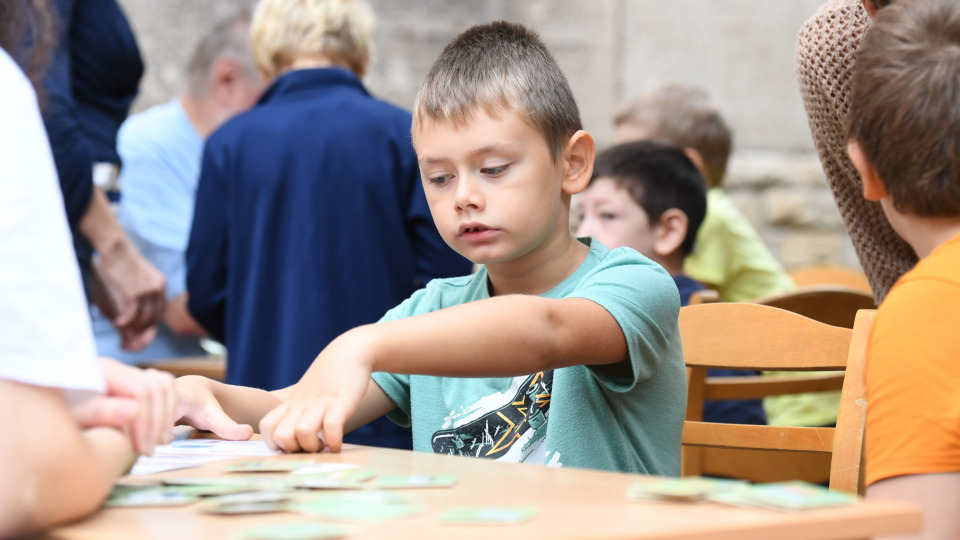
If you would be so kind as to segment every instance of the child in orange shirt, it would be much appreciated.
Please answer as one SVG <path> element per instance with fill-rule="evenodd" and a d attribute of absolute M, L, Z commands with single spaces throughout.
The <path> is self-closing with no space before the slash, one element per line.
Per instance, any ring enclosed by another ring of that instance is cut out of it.
<path fill-rule="evenodd" d="M 923 538 L 960 538 L 960 444 L 960 331 L 960 159 L 960 4 L 953 0 L 906 0 L 881 11 L 861 47 L 854 79 L 848 126 L 848 154 L 862 177 L 864 197 L 878 202 L 894 230 L 914 248 L 920 260 L 915 268 L 898 279 L 879 308 L 868 346 L 866 374 L 868 408 L 866 432 L 867 498 L 904 500 L 924 507 Z"/>

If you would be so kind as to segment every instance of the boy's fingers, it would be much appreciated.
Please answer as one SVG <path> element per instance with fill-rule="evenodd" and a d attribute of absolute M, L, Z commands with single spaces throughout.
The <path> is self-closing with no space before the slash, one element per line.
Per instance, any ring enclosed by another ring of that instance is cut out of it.
<path fill-rule="evenodd" d="M 328 412 L 323 421 L 323 432 L 325 436 L 326 442 L 332 452 L 338 453 L 342 450 L 343 429 L 346 416 L 346 412 L 342 406 L 338 405 L 334 405 Z"/>
<path fill-rule="evenodd" d="M 280 405 L 274 409 L 262 418 L 259 426 L 262 439 L 271 450 L 282 450 L 276 442 L 274 436 L 275 431 L 279 420 L 285 412 L 285 405 Z"/>
<path fill-rule="evenodd" d="M 317 434 L 323 424 L 323 408 L 319 407 L 308 408 L 308 409 L 301 414 L 295 425 L 296 438 L 302 450 L 305 452 L 315 453 L 323 450 L 324 444 Z"/>

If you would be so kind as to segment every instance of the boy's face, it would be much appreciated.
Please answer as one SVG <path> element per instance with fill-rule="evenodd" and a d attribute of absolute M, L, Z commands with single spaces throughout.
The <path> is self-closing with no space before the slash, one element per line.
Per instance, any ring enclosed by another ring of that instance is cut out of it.
<path fill-rule="evenodd" d="M 536 265 L 554 247 L 569 239 L 569 197 L 563 194 L 564 169 L 553 160 L 543 136 L 514 113 L 504 111 L 492 116 L 480 107 L 474 117 L 461 127 L 448 122 L 425 119 L 414 133 L 414 144 L 418 155 L 424 189 L 435 223 L 442 237 L 455 250 L 475 263 L 493 265 L 521 260 Z"/>
<path fill-rule="evenodd" d="M 580 196 L 580 207 L 582 216 L 577 232 L 577 236 L 592 236 L 611 249 L 623 246 L 627 246 L 652 259 L 656 257 L 657 226 L 651 225 L 649 217 L 645 211 L 624 188 L 620 188 L 610 177 L 598 177 L 591 182 L 589 186 Z"/>

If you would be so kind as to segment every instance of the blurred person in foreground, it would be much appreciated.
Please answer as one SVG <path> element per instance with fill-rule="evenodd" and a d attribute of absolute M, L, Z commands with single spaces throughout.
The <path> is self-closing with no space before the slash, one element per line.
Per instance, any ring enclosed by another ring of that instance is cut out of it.
<path fill-rule="evenodd" d="M 0 170 L 0 266 L 0 400 L 0 418 L 5 434 L 0 449 L 0 538 L 26 534 L 78 518 L 97 510 L 118 477 L 130 467 L 138 452 L 151 453 L 156 443 L 170 440 L 177 405 L 171 375 L 154 371 L 141 371 L 112 360 L 96 358 L 77 264 L 73 252 L 50 148 L 45 134 L 35 90 L 8 51 L 13 50 L 36 82 L 50 46 L 49 6 L 42 0 L 0 3 L 0 87 L 5 89 L 0 105 Z M 28 55 L 18 47 L 27 31 L 33 44 Z"/>

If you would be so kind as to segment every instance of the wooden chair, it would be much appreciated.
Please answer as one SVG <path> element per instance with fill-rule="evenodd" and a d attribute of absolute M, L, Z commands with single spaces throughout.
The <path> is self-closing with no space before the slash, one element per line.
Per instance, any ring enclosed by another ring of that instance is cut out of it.
<path fill-rule="evenodd" d="M 210 355 L 206 356 L 189 357 L 166 360 L 158 360 L 142 366 L 169 372 L 178 377 L 185 375 L 200 375 L 217 380 L 224 380 L 226 375 L 226 357 L 222 355 Z"/>
<path fill-rule="evenodd" d="M 823 323 L 852 329 L 857 312 L 862 309 L 875 309 L 876 305 L 872 295 L 859 289 L 840 285 L 814 285 L 799 288 L 793 291 L 777 295 L 755 299 L 750 302 L 779 308 L 796 313 Z"/>
<path fill-rule="evenodd" d="M 691 293 L 688 301 L 688 305 L 695 305 L 709 303 L 715 303 L 720 301 L 718 291 L 711 289 L 704 289 Z"/>
<path fill-rule="evenodd" d="M 861 270 L 843 266 L 833 265 L 815 265 L 794 269 L 788 272 L 798 288 L 825 285 L 834 285 L 843 286 L 859 290 L 868 294 L 872 294 L 867 278 Z"/>
<path fill-rule="evenodd" d="M 829 484 L 831 489 L 862 494 L 862 452 L 866 405 L 863 367 L 868 335 L 875 311 L 863 310 L 858 315 L 853 329 L 827 325 L 782 309 L 749 303 L 714 303 L 681 308 L 679 321 L 688 376 L 688 403 L 683 432 L 682 476 L 710 474 L 759 481 L 794 479 L 808 480 L 805 469 L 810 462 L 803 462 L 793 470 L 784 466 L 784 456 L 812 453 L 830 460 Z M 702 421 L 704 399 L 747 399 L 822 389 L 822 376 L 772 380 L 768 377 L 707 378 L 706 373 L 709 368 L 788 371 L 846 371 L 842 386 L 841 404 L 836 428 L 805 428 L 706 423 Z M 703 452 L 715 448 L 721 452 Z"/>

